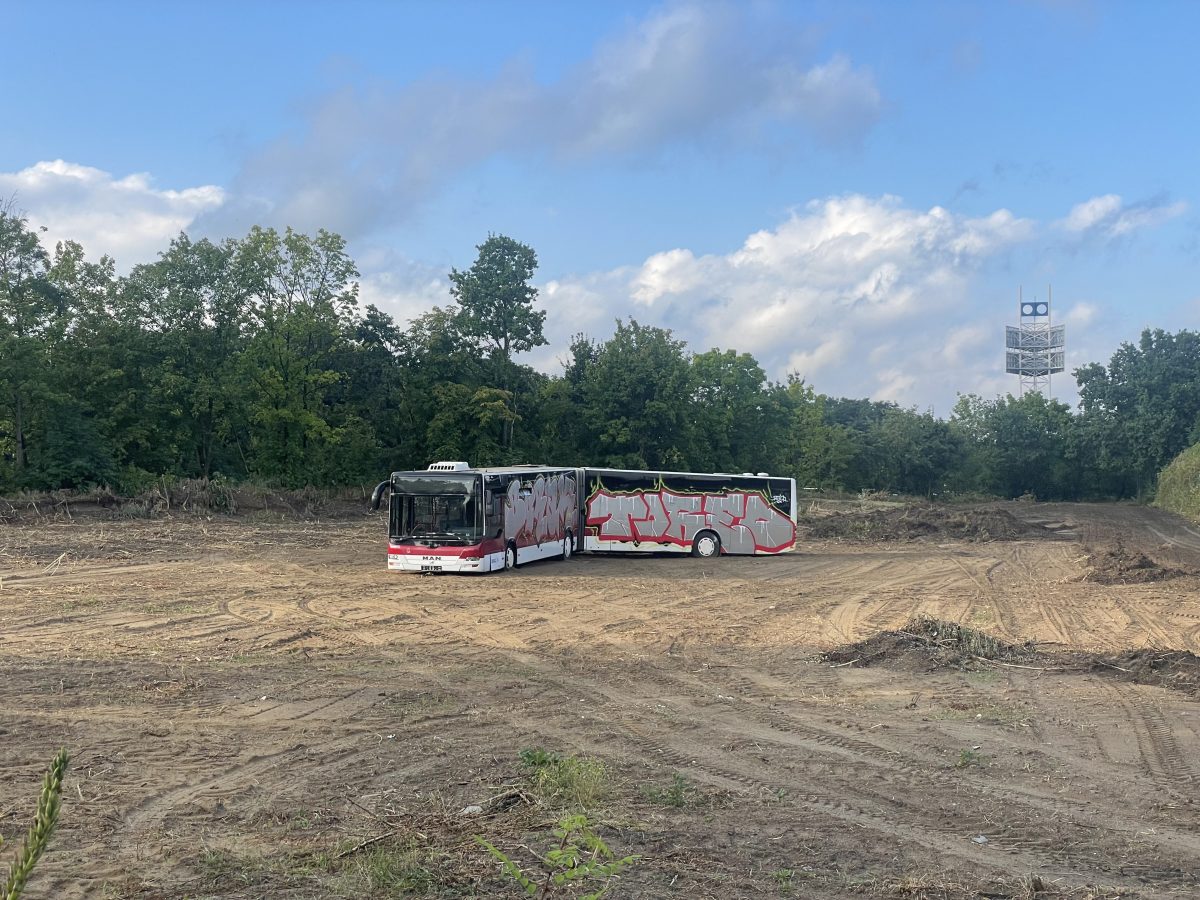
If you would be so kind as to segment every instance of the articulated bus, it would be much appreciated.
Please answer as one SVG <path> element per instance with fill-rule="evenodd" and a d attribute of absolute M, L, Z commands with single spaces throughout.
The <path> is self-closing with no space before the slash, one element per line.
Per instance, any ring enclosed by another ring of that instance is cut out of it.
<path fill-rule="evenodd" d="M 395 472 L 375 489 L 371 505 L 377 509 L 386 493 L 389 505 L 388 569 L 396 571 L 424 573 L 488 573 L 551 557 L 567 559 L 575 552 L 672 552 L 712 558 L 724 554 L 779 554 L 795 547 L 796 488 L 794 479 L 749 474 L 731 475 L 523 465 L 474 469 L 464 462 L 439 462 L 422 471 Z"/>

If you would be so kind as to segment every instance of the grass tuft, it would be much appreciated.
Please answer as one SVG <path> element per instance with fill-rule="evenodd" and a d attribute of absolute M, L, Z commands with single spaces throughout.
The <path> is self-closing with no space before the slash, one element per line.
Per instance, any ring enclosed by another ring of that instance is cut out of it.
<path fill-rule="evenodd" d="M 688 783 L 684 776 L 679 773 L 673 773 L 671 784 L 664 788 L 654 785 L 646 785 L 642 787 L 641 792 L 644 797 L 651 802 L 676 808 L 685 808 L 703 805 L 706 799 L 696 787 Z"/>
<path fill-rule="evenodd" d="M 538 748 L 521 751 L 520 758 L 527 768 L 531 769 L 531 786 L 534 793 L 543 803 L 553 806 L 583 810 L 593 808 L 609 794 L 609 778 L 607 768 L 601 760 L 589 757 L 563 756 Z"/>

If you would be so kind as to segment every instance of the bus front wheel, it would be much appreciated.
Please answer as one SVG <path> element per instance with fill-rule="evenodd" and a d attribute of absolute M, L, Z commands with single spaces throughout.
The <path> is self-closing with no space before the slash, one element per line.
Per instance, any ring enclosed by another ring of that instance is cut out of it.
<path fill-rule="evenodd" d="M 562 558 L 564 562 L 571 558 L 573 549 L 573 535 L 569 530 L 564 536 Z"/>
<path fill-rule="evenodd" d="M 710 531 L 704 531 L 697 535 L 693 542 L 692 550 L 692 554 L 697 557 L 704 558 L 713 558 L 719 556 L 721 551 L 721 544 L 719 536 L 715 533 Z"/>
<path fill-rule="evenodd" d="M 504 564 L 505 570 L 512 570 L 516 568 L 517 564 L 517 553 L 515 545 L 511 543 L 505 547 Z"/>

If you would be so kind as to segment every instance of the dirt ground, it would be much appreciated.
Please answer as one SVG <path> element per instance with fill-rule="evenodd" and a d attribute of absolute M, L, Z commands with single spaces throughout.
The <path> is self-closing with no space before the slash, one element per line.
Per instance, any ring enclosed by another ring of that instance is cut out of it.
<path fill-rule="evenodd" d="M 818 516 L 806 525 L 798 552 L 781 557 L 719 559 L 580 557 L 478 578 L 402 576 L 385 572 L 383 519 L 366 515 L 324 522 L 245 519 L 79 517 L 0 525 L 0 832 L 10 853 L 31 820 L 40 777 L 58 746 L 72 751 L 59 829 L 29 886 L 27 898 L 522 896 L 473 837 L 479 834 L 532 871 L 565 807 L 519 754 L 533 748 L 592 763 L 577 803 L 617 855 L 638 854 L 606 895 L 614 898 L 1200 896 L 1200 714 L 1194 656 L 1200 652 L 1200 532 L 1168 514 L 1138 506 L 1011 503 L 977 509 L 960 529 L 961 511 L 891 510 L 896 526 Z M 913 619 L 928 616 L 1005 641 L 1023 655 L 947 652 L 937 628 L 913 637 Z"/>

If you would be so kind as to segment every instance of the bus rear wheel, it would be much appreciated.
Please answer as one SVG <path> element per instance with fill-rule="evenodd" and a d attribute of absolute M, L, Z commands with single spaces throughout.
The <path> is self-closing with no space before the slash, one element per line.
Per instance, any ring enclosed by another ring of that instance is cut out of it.
<path fill-rule="evenodd" d="M 504 559 L 504 569 L 510 571 L 516 568 L 517 564 L 517 553 L 515 545 L 511 543 L 506 545 Z"/>
<path fill-rule="evenodd" d="M 721 551 L 721 544 L 719 536 L 715 533 L 710 531 L 704 531 L 697 535 L 693 542 L 692 549 L 692 554 L 697 557 L 704 558 L 713 558 L 719 556 Z"/>
<path fill-rule="evenodd" d="M 569 531 L 564 535 L 562 558 L 564 562 L 571 558 L 573 550 L 573 534 Z"/>

